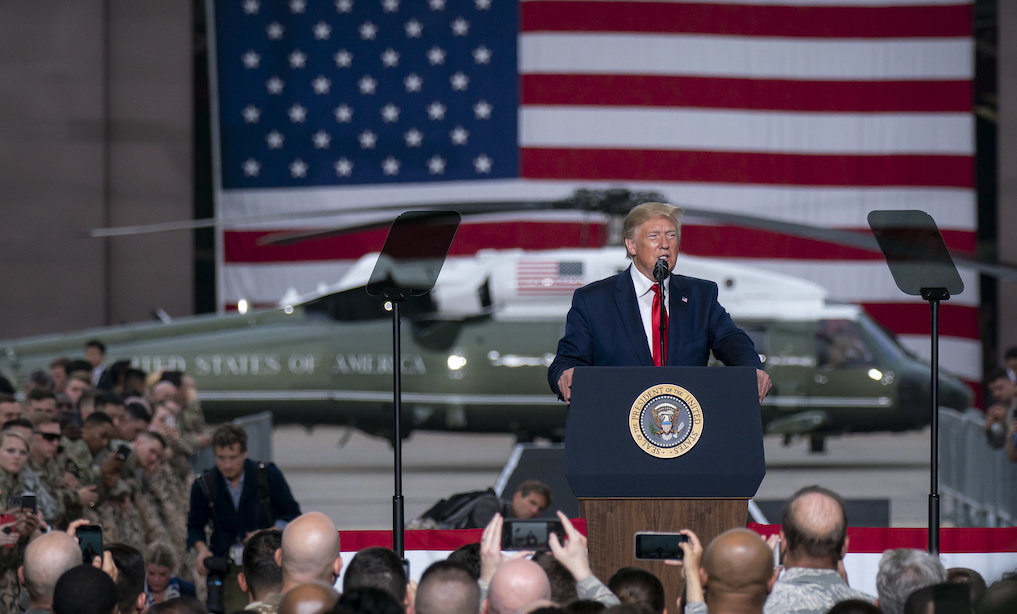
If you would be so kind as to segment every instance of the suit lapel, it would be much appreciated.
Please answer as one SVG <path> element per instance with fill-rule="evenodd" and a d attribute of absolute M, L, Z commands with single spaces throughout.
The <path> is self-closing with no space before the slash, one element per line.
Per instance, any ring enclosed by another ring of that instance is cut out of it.
<path fill-rule="evenodd" d="M 687 296 L 686 285 L 680 276 L 672 274 L 669 280 L 668 312 L 669 316 L 668 323 L 668 365 L 678 365 L 676 358 L 680 355 L 681 341 L 681 327 L 673 323 L 688 322 L 688 316 L 689 304 L 681 299 Z"/>
<path fill-rule="evenodd" d="M 634 353 L 639 359 L 641 366 L 653 366 L 653 360 L 649 350 L 649 343 L 643 328 L 630 271 L 626 271 L 618 275 L 615 291 L 615 301 L 618 308 L 620 319 L 626 331 L 628 338 L 632 344 Z"/>

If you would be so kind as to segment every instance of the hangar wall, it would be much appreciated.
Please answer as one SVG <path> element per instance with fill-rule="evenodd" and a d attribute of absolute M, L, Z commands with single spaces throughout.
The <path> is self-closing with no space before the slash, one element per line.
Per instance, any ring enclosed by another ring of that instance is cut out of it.
<path fill-rule="evenodd" d="M 0 297 L 0 337 L 5 338 L 149 319 L 155 306 L 177 316 L 193 310 L 193 249 L 191 232 L 99 240 L 81 236 L 92 227 L 191 218 L 193 205 L 192 15 L 190 2 L 110 0 L 80 2 L 3 0 L 0 4 L 0 126 Z"/>

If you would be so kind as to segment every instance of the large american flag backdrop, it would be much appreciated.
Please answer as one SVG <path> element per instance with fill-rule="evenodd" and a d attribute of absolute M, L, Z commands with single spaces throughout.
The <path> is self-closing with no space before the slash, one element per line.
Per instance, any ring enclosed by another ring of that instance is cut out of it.
<path fill-rule="evenodd" d="M 951 248 L 973 253 L 976 239 L 972 98 L 973 54 L 970 2 L 942 0 L 725 0 L 632 2 L 582 0 L 214 0 L 210 5 L 214 25 L 217 213 L 222 220 L 262 220 L 222 225 L 219 237 L 219 304 L 229 310 L 241 299 L 266 304 L 334 282 L 356 257 L 382 246 L 386 230 L 366 231 L 281 245 L 262 245 L 259 240 L 275 232 L 324 228 L 362 219 L 287 215 L 346 207 L 564 197 L 577 188 L 623 187 L 660 192 L 673 203 L 867 233 L 866 212 L 875 209 L 922 209 L 933 215 Z M 683 234 L 682 252 L 730 259 L 809 279 L 828 287 L 832 298 L 861 304 L 919 354 L 928 356 L 929 306 L 900 293 L 879 254 L 702 219 L 688 219 Z M 469 221 L 459 231 L 452 252 L 465 255 L 484 247 L 564 248 L 603 240 L 605 220 L 587 213 L 501 214 Z M 966 290 L 941 309 L 941 364 L 973 383 L 981 378 L 977 275 L 962 270 Z"/>

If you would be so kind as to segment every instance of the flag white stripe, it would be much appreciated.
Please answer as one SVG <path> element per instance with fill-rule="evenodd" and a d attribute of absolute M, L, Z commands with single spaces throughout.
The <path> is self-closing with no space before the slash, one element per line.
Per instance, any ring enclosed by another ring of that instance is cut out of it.
<path fill-rule="evenodd" d="M 326 211 L 348 206 L 365 207 L 376 205 L 448 203 L 499 200 L 551 200 L 569 197 L 576 188 L 603 189 L 625 187 L 635 190 L 656 190 L 669 202 L 739 214 L 759 215 L 778 220 L 834 228 L 867 228 L 866 216 L 869 211 L 881 209 L 918 209 L 928 212 L 942 229 L 974 231 L 976 227 L 974 191 L 964 188 L 832 188 L 684 183 L 641 182 L 496 180 L 439 184 L 407 184 L 385 187 L 248 190 L 231 190 L 222 194 L 220 205 L 223 219 L 244 218 L 294 210 L 293 202 L 300 202 L 299 211 Z M 231 228 L 256 229 L 340 226 L 350 222 L 350 216 L 339 218 L 306 218 L 227 226 Z"/>
<path fill-rule="evenodd" d="M 525 33 L 519 37 L 519 69 L 522 74 L 593 74 L 698 76 L 779 79 L 863 80 L 971 79 L 973 75 L 973 43 L 971 39 L 935 38 L 907 39 L 802 39 L 692 35 Z"/>
<path fill-rule="evenodd" d="M 817 154 L 924 154 L 973 155 L 972 116 L 964 113 L 792 113 L 784 112 L 689 109 L 572 107 L 565 106 L 526 106 L 520 112 L 520 144 L 524 147 L 556 147 L 573 148 L 693 150 Z"/>

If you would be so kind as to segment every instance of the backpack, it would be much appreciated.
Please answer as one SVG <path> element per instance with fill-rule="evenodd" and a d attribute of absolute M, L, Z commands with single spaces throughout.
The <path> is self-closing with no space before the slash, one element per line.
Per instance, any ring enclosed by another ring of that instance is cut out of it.
<path fill-rule="evenodd" d="M 271 500 L 268 476 L 268 468 L 272 463 L 257 462 L 258 497 L 267 517 L 269 526 L 275 524 L 275 518 Z M 195 480 L 199 485 L 207 501 L 209 520 L 214 522 L 214 496 L 210 484 L 215 484 L 215 468 L 209 468 L 198 474 Z"/>
<path fill-rule="evenodd" d="M 464 528 L 468 521 L 473 507 L 479 500 L 490 497 L 499 499 L 492 487 L 487 489 L 465 492 L 452 495 L 448 498 L 442 499 L 428 509 L 418 518 L 412 522 L 410 528 L 424 528 L 457 529 Z"/>

